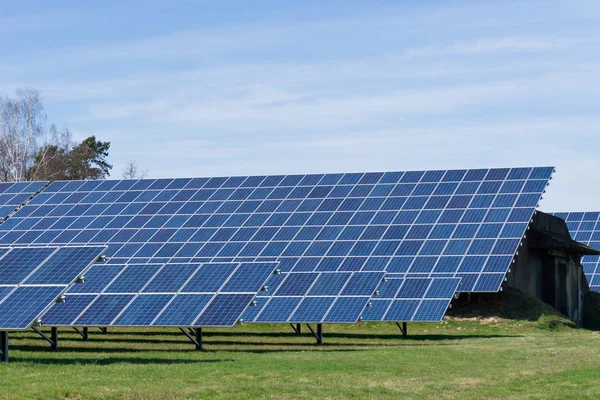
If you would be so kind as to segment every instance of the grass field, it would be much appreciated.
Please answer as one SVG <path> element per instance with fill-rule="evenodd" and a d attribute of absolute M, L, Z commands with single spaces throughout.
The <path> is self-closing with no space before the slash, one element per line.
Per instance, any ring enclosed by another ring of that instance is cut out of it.
<path fill-rule="evenodd" d="M 468 399 L 491 398 L 574 398 L 596 398 L 600 396 L 600 334 L 572 328 L 567 321 L 543 306 L 535 303 L 526 314 L 522 311 L 523 299 L 507 304 L 486 305 L 487 315 L 478 315 L 477 307 L 464 308 L 440 324 L 409 324 L 409 338 L 403 339 L 395 325 L 363 323 L 352 326 L 324 326 L 325 344 L 319 347 L 308 333 L 296 337 L 288 325 L 265 326 L 247 325 L 228 330 L 206 330 L 205 335 L 206 352 L 195 352 L 190 342 L 176 330 L 147 330 L 111 329 L 107 335 L 92 331 L 89 342 L 84 342 L 73 332 L 61 330 L 59 351 L 53 352 L 35 333 L 19 333 L 11 335 L 11 362 L 0 366 L 0 398 L 143 398 L 147 399 L 190 398 L 457 398 Z M 520 314 L 518 318 L 506 319 L 504 313 Z"/>

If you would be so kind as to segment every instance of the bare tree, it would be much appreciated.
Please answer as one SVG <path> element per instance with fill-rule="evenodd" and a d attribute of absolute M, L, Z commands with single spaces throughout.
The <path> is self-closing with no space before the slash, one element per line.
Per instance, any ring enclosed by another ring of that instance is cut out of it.
<path fill-rule="evenodd" d="M 148 170 L 141 170 L 137 164 L 135 160 L 130 160 L 126 165 L 122 173 L 122 179 L 145 179 L 148 175 Z"/>
<path fill-rule="evenodd" d="M 32 89 L 17 89 L 15 98 L 0 97 L 0 179 L 7 181 L 20 181 L 27 180 L 27 173 L 32 164 L 34 156 L 37 152 L 42 141 L 47 138 L 46 121 L 46 116 L 43 110 L 43 105 L 39 92 Z"/>
<path fill-rule="evenodd" d="M 78 143 L 74 143 L 70 131 L 65 128 L 60 130 L 54 125 L 48 125 L 41 97 L 38 91 L 28 88 L 16 90 L 15 97 L 0 96 L 0 181 L 50 180 L 69 179 L 103 179 L 110 174 L 111 165 L 106 160 L 109 154 L 110 142 L 103 142 L 91 136 Z"/>

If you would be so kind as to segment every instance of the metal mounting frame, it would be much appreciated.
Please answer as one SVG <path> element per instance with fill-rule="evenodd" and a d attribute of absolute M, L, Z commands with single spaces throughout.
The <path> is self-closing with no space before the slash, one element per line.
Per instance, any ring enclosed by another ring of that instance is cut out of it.
<path fill-rule="evenodd" d="M 88 341 L 89 337 L 89 331 L 88 327 L 83 327 L 81 330 L 76 327 L 73 327 L 73 330 L 81 336 L 82 336 L 83 341 Z"/>
<path fill-rule="evenodd" d="M 179 327 L 180 331 L 193 343 L 195 344 L 195 349 L 199 351 L 200 351 L 204 350 L 203 345 L 202 328 L 199 327 L 195 328 L 185 328 Z"/>
<path fill-rule="evenodd" d="M 400 330 L 402 334 L 402 335 L 405 339 L 407 336 L 407 323 L 405 322 L 399 323 L 401 322 L 396 322 L 396 324 Z"/>
<path fill-rule="evenodd" d="M 58 349 L 58 328 L 56 327 L 51 327 L 50 336 L 50 337 L 46 335 L 47 334 L 42 331 L 36 327 L 32 327 L 32 330 L 39 334 L 43 339 L 50 343 L 51 347 L 54 351 Z"/>
<path fill-rule="evenodd" d="M 322 345 L 323 343 L 323 339 L 322 324 L 316 324 L 316 331 L 314 330 L 310 324 L 306 324 L 306 325 L 312 334 L 316 339 L 317 346 L 318 345 Z"/>
<path fill-rule="evenodd" d="M 294 331 L 296 335 L 301 335 L 302 333 L 301 325 L 300 323 L 296 324 L 289 323 L 291 324 L 290 325 Z"/>

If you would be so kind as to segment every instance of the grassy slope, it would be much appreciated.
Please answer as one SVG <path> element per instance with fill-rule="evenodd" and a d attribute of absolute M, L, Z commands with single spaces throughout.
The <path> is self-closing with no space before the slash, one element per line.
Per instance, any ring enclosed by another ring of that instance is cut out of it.
<path fill-rule="evenodd" d="M 61 332 L 61 351 L 53 352 L 32 333 L 12 334 L 11 364 L 0 365 L 0 398 L 135 398 L 158 399 L 187 397 L 206 398 L 257 397 L 280 398 L 366 398 L 427 398 L 438 397 L 474 399 L 479 398 L 596 398 L 599 392 L 600 364 L 600 335 L 589 331 L 573 329 L 566 320 L 541 304 L 512 292 L 484 306 L 467 306 L 457 310 L 443 324 L 409 324 L 409 339 L 402 339 L 393 324 L 358 324 L 354 326 L 325 326 L 325 345 L 317 347 L 310 335 L 294 336 L 287 326 L 242 326 L 232 330 L 209 330 L 205 336 L 207 352 L 195 352 L 183 336 L 173 330 L 111 330 L 107 336 L 95 332 L 89 342 L 84 343 L 73 333 Z M 508 314 L 519 314 L 518 319 L 507 319 Z M 482 314 L 478 308 L 495 311 Z"/>

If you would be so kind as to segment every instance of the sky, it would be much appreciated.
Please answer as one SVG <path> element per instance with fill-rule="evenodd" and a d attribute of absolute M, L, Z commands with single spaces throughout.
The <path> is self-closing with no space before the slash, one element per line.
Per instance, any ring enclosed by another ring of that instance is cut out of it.
<path fill-rule="evenodd" d="M 41 91 L 49 121 L 70 129 L 79 141 L 90 135 L 111 143 L 112 177 L 119 178 L 128 160 L 133 160 L 152 177 L 177 177 L 439 169 L 553 165 L 557 169 L 541 207 L 545 211 L 600 210 L 600 3 L 596 0 L 550 1 L 324 1 L 186 1 L 182 0 L 120 1 L 109 0 L 101 2 L 63 1 L 5 2 L 0 15 L 0 94 L 11 95 L 19 87 L 32 87 Z"/>

